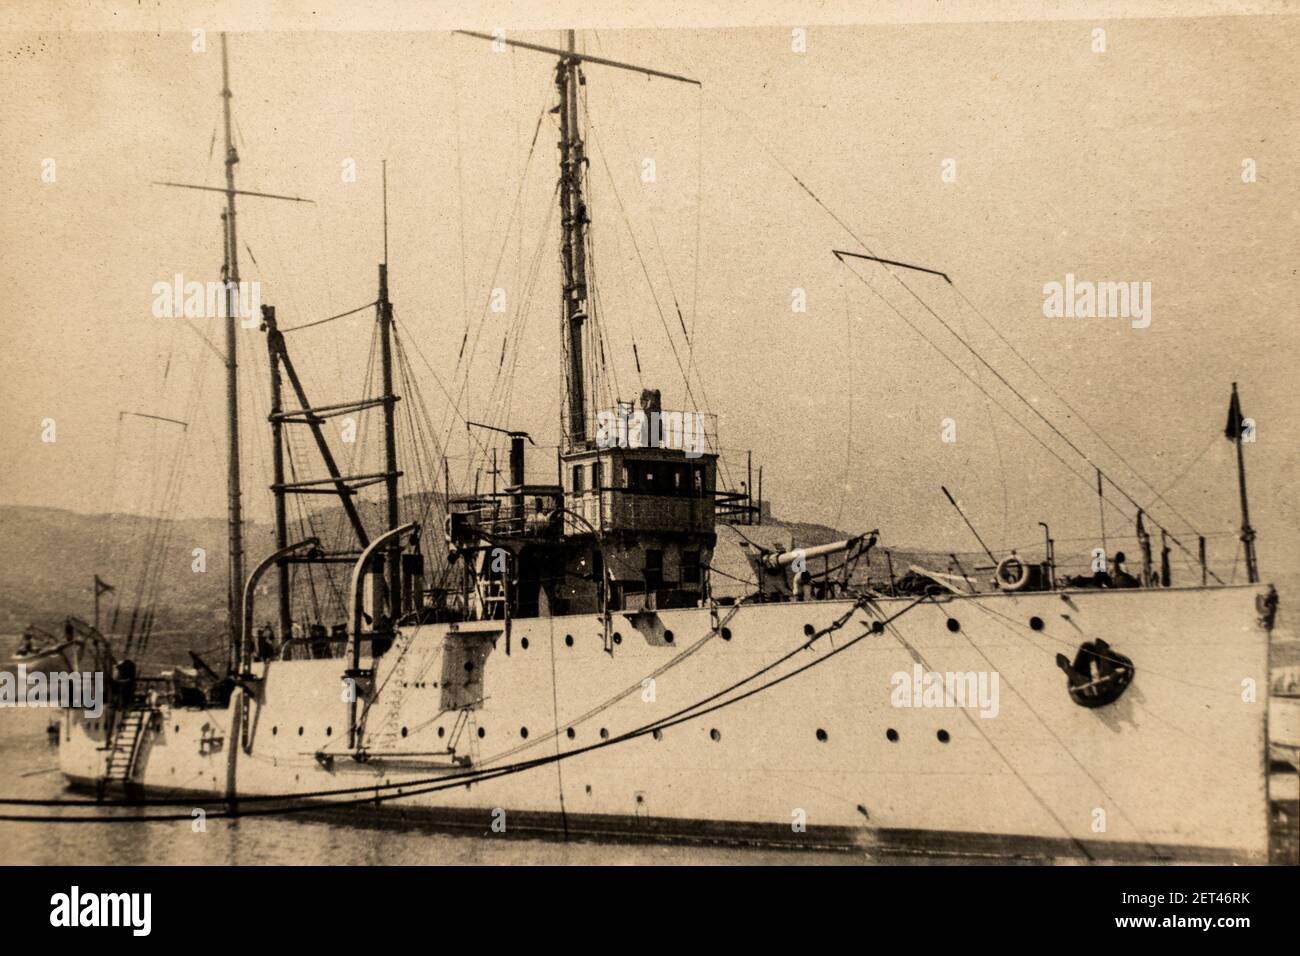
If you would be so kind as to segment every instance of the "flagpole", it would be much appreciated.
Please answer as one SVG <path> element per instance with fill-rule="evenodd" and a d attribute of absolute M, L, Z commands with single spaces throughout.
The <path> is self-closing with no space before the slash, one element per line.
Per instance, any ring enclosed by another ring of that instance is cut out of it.
<path fill-rule="evenodd" d="M 93 586 L 94 600 L 94 627 L 96 631 L 100 631 L 100 598 L 102 594 L 114 591 L 114 587 L 101 579 L 97 574 L 95 574 Z"/>
<path fill-rule="evenodd" d="M 1230 408 L 1234 410 L 1235 420 L 1230 423 L 1236 446 L 1242 524 L 1240 538 L 1244 546 L 1247 574 L 1249 583 L 1258 583 L 1259 579 L 1255 548 L 1255 532 L 1250 523 L 1246 479 L 1244 462 L 1243 439 L 1244 430 L 1241 419 L 1237 383 L 1233 382 L 1232 387 L 1232 396 Z"/>

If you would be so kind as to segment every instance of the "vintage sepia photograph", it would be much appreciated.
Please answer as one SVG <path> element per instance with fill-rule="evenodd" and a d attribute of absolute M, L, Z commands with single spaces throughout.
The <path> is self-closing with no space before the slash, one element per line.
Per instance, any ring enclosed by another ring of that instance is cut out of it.
<path fill-rule="evenodd" d="M 0 379 L 0 860 L 7 866 L 559 865 L 1106 868 L 1124 864 L 1296 866 L 1300 753 L 1299 500 L 1300 14 L 1288 3 L 914 3 L 376 5 L 5 4 L 0 12 L 4 337 Z M 36 914 L 52 926 L 109 926 L 109 908 L 81 884 Z M 1176 917 L 1251 922 L 1248 905 Z M 1116 893 L 1096 903 L 1108 925 L 1129 913 Z"/>

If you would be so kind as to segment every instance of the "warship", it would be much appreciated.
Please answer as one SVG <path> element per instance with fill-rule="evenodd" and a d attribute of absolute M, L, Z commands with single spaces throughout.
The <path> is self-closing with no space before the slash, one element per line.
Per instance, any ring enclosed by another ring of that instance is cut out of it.
<path fill-rule="evenodd" d="M 465 423 L 506 450 L 507 469 L 492 468 L 492 488 L 453 489 L 445 459 L 399 460 L 398 430 L 422 434 L 412 373 L 389 299 L 387 249 L 379 269 L 371 391 L 350 402 L 312 404 L 272 304 L 260 307 L 267 354 L 275 550 L 245 563 L 239 430 L 236 199 L 296 199 L 236 189 L 228 61 L 222 37 L 225 187 L 224 221 L 229 512 L 228 660 L 157 674 L 138 673 L 121 641 L 95 624 L 69 618 L 61 651 L 75 670 L 113 673 L 109 707 L 99 718 L 68 708 L 59 724 L 59 764 L 84 814 L 136 810 L 158 819 L 302 812 L 481 831 L 641 840 L 732 841 L 992 858 L 1261 861 L 1268 859 L 1268 663 L 1277 593 L 1260 583 L 1240 473 L 1248 584 L 1223 584 L 1201 558 L 1198 580 L 1172 580 L 1167 542 L 1154 557 L 1146 513 L 1123 491 L 1143 554 L 1132 575 L 1106 554 L 1093 574 L 1063 575 L 1048 531 L 1042 560 L 988 550 L 985 568 L 883 567 L 875 531 L 801 548 L 764 546 L 762 482 L 727 480 L 709 415 L 668 409 L 653 388 L 603 404 L 592 370 L 603 361 L 599 296 L 593 284 L 583 94 L 589 71 L 630 70 L 669 84 L 695 80 L 579 51 L 572 31 L 557 47 L 471 33 L 463 42 L 489 41 L 555 57 L 555 98 L 541 114 L 559 130 L 554 212 L 558 224 L 563 398 L 557 450 L 538 479 L 539 445 L 507 421 Z M 368 411 L 383 417 L 382 461 L 374 471 L 350 471 L 332 443 L 329 420 Z M 308 575 L 326 576 L 346 620 L 329 626 L 294 602 Z M 306 509 L 290 515 L 307 495 L 335 497 L 343 536 L 327 541 Z M 722 575 L 722 540 L 745 555 L 739 574 Z M 895 275 L 913 267 L 863 251 L 836 254 L 870 259 Z M 1241 454 L 1242 428 L 1235 390 L 1228 432 Z M 357 492 L 371 486 L 383 494 L 368 511 Z M 274 613 L 254 605 L 274 594 Z M 310 456 L 321 476 L 303 477 Z"/>

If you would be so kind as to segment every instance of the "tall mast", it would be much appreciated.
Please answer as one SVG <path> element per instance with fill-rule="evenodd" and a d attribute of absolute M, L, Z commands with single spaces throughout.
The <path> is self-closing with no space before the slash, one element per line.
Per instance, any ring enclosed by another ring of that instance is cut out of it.
<path fill-rule="evenodd" d="M 564 429 L 567 433 L 566 448 L 571 451 L 584 448 L 587 442 L 586 387 L 583 364 L 583 326 L 588 314 L 588 290 L 586 252 L 588 214 L 583 192 L 587 161 L 579 122 L 578 89 L 582 82 L 581 63 L 588 63 L 699 86 L 699 81 L 680 75 L 576 52 L 575 31 L 566 31 L 566 49 L 561 49 L 472 31 L 458 30 L 459 34 L 510 46 L 559 56 L 556 72 L 556 86 L 559 93 L 560 146 L 560 205 L 562 232 L 563 294 L 563 343 L 565 351 L 566 406 Z"/>
<path fill-rule="evenodd" d="M 226 262 L 227 266 L 226 349 L 226 388 L 228 451 L 228 474 L 227 478 L 228 510 L 229 565 L 227 629 L 232 666 L 234 666 L 243 614 L 243 555 L 238 393 L 237 339 L 238 323 L 238 270 L 234 168 L 239 159 L 232 138 L 231 101 L 226 33 L 221 34 L 226 194 Z"/>
<path fill-rule="evenodd" d="M 285 484 L 285 423 L 283 419 L 283 384 L 279 354 L 282 338 L 277 325 L 274 306 L 262 306 L 264 326 L 267 332 L 268 355 L 270 366 L 270 417 L 273 443 L 272 452 L 273 484 L 276 552 L 281 554 L 288 546 L 287 506 Z M 289 638 L 292 628 L 291 585 L 287 555 L 277 560 L 278 630 L 282 641 Z"/>
<path fill-rule="evenodd" d="M 566 378 L 569 450 L 581 449 L 586 443 L 586 394 L 583 363 L 583 325 L 587 315 L 587 278 L 585 246 L 588 219 L 582 184 L 586 163 L 578 110 L 579 60 L 576 56 L 575 31 L 569 29 L 567 36 L 568 56 L 562 56 L 557 66 L 556 83 L 560 98 L 560 204 L 562 231 L 563 291 L 563 322 L 566 357 Z"/>
<path fill-rule="evenodd" d="M 381 345 L 387 522 L 387 529 L 391 531 L 399 526 L 398 473 L 395 435 L 395 409 L 396 399 L 393 393 L 393 378 L 391 353 L 392 319 L 393 313 L 388 291 L 386 159 L 383 164 L 383 261 L 379 267 L 379 288 L 377 306 Z M 401 614 L 401 549 L 399 540 L 395 537 L 387 549 L 388 605 L 387 611 L 390 628 Z"/>
<path fill-rule="evenodd" d="M 223 119 L 225 154 L 225 187 L 155 180 L 154 185 L 223 193 L 227 201 L 222 213 L 223 231 L 223 281 L 226 286 L 226 346 L 225 350 L 228 448 L 228 513 L 229 563 L 227 632 L 229 647 L 229 661 L 232 671 L 237 667 L 243 622 L 244 560 L 242 519 L 238 392 L 237 336 L 239 325 L 239 276 L 235 196 L 240 195 L 302 203 L 313 202 L 301 197 L 263 192 L 240 190 L 235 187 L 234 167 L 240 161 L 233 142 L 227 35 L 221 33 Z M 290 372 L 291 380 L 298 391 L 298 384 Z M 277 485 L 282 484 L 282 476 L 277 479 Z"/>

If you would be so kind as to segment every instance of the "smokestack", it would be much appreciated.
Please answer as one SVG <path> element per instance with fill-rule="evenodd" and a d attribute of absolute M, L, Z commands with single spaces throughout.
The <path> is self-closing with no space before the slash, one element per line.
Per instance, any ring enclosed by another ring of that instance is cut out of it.
<path fill-rule="evenodd" d="M 524 497 L 523 488 L 525 481 L 524 439 L 528 436 L 522 432 L 510 432 L 509 466 L 509 477 L 510 487 L 514 489 L 513 504 L 513 509 L 522 526 L 524 515 Z"/>
<path fill-rule="evenodd" d="M 509 480 L 512 487 L 521 487 L 524 483 L 524 440 L 526 436 L 522 433 L 512 432 L 510 435 Z"/>

